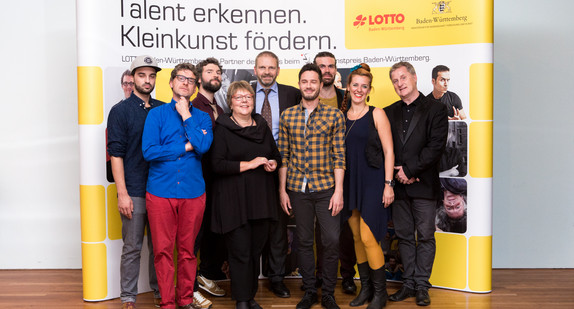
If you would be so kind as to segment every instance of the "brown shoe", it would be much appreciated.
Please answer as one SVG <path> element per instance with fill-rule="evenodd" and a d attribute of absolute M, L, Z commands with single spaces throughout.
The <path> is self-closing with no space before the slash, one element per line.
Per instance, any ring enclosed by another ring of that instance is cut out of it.
<path fill-rule="evenodd" d="M 136 307 L 135 302 L 126 302 L 122 303 L 122 309 L 136 309 Z"/>
<path fill-rule="evenodd" d="M 212 306 L 212 302 L 203 296 L 199 291 L 195 291 L 193 294 L 193 303 L 195 306 L 196 307 L 202 309 L 210 309 Z"/>
<path fill-rule="evenodd" d="M 155 307 L 160 308 L 161 308 L 161 304 L 162 300 L 161 298 L 154 298 L 154 303 Z"/>

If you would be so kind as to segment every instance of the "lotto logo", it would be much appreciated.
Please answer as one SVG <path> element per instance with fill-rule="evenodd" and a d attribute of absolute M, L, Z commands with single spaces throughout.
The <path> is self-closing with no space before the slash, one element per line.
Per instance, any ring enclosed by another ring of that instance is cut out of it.
<path fill-rule="evenodd" d="M 405 16 L 400 13 L 398 14 L 383 14 L 363 16 L 362 14 L 358 15 L 352 25 L 358 28 L 368 23 L 368 25 L 394 24 L 402 24 L 405 20 Z"/>

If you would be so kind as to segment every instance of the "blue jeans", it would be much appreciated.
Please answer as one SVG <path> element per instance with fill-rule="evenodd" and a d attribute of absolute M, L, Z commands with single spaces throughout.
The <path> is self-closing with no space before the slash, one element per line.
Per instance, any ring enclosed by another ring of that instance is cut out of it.
<path fill-rule="evenodd" d="M 160 298 L 154 263 L 152 240 L 148 222 L 146 207 L 146 199 L 143 197 L 131 197 L 134 207 L 131 220 L 121 214 L 122 224 L 122 238 L 124 243 L 122 250 L 120 269 L 121 302 L 135 302 L 136 299 L 140 267 L 140 258 L 144 235 L 146 228 L 148 229 L 147 238 L 149 253 L 149 283 L 151 288 L 154 292 L 154 298 Z"/>

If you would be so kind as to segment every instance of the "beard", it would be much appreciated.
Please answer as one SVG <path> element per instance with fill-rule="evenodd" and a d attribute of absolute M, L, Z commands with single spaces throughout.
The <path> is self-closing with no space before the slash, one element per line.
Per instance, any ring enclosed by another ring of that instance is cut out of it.
<path fill-rule="evenodd" d="M 275 83 L 276 79 L 276 75 L 275 77 L 272 75 L 264 75 L 260 77 L 257 77 L 259 83 L 264 87 L 268 87 L 272 86 Z M 262 79 L 268 77 L 272 77 L 272 78 L 271 82 L 266 83 L 266 82 L 262 81 L 264 80 Z"/>
<path fill-rule="evenodd" d="M 141 85 L 142 86 L 135 84 L 134 86 L 138 93 L 139 92 L 141 94 L 148 95 L 153 91 L 154 87 L 149 83 L 145 83 Z M 144 85 L 147 84 L 151 86 L 148 91 L 142 87 Z"/>
<path fill-rule="evenodd" d="M 334 76 L 329 76 L 332 78 L 329 80 L 325 80 L 325 74 L 323 77 L 322 83 L 323 81 L 323 87 L 329 87 L 333 85 L 335 81 L 335 80 Z"/>
<path fill-rule="evenodd" d="M 323 81 L 323 87 L 329 87 L 333 85 L 334 83 L 334 79 L 333 79 L 329 81 Z"/>
<path fill-rule="evenodd" d="M 302 95 L 303 99 L 307 100 L 308 101 L 312 101 L 318 98 L 318 97 L 320 93 L 320 89 L 317 89 L 316 91 L 310 94 L 307 94 L 303 92 Z"/>
<path fill-rule="evenodd" d="M 221 83 L 220 81 L 216 79 L 212 79 L 211 81 L 207 81 L 202 79 L 201 82 L 202 88 L 212 93 L 213 93 L 217 92 L 221 87 Z M 215 80 L 215 83 L 211 83 L 214 82 Z"/>

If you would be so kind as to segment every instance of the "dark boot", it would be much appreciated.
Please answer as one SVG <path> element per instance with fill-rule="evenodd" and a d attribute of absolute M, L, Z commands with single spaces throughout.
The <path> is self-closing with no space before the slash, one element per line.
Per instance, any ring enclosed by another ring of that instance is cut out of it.
<path fill-rule="evenodd" d="M 387 300 L 388 296 L 386 288 L 386 276 L 384 266 L 383 266 L 376 270 L 371 270 L 371 279 L 374 289 L 374 296 L 371 301 L 367 308 L 368 309 L 380 309 L 385 307 Z"/>
<path fill-rule="evenodd" d="M 361 306 L 372 299 L 374 293 L 370 276 L 370 269 L 368 264 L 369 263 L 365 262 L 357 265 L 357 266 L 360 277 L 361 289 L 359 293 L 356 298 L 351 301 L 349 305 L 353 307 Z"/>

